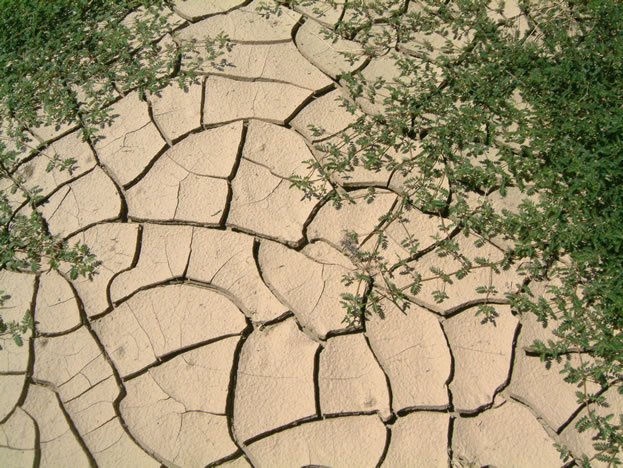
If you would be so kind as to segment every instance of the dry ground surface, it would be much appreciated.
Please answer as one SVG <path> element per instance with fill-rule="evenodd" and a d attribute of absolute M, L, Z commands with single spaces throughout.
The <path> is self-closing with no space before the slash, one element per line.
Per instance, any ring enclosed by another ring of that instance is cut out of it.
<path fill-rule="evenodd" d="M 35 138 L 63 157 L 77 157 L 79 170 L 72 175 L 43 176 L 44 154 L 23 165 L 49 198 L 42 210 L 52 232 L 87 243 L 103 263 L 95 280 L 70 280 L 65 271 L 31 275 L 2 273 L 3 287 L 13 293 L 7 318 L 33 309 L 37 333 L 21 348 L 6 342 L 0 356 L 0 466 L 144 467 L 175 466 L 297 467 L 316 465 L 333 467 L 480 466 L 556 467 L 562 464 L 553 443 L 567 443 L 576 455 L 590 452 L 590 438 L 576 433 L 573 423 L 580 413 L 573 386 L 563 382 L 555 365 L 549 370 L 525 349 L 535 340 L 549 335 L 531 316 L 519 317 L 499 297 L 497 324 L 482 325 L 474 313 L 474 286 L 481 278 L 454 285 L 450 301 L 438 306 L 429 294 L 438 286 L 423 289 L 420 302 L 405 314 L 388 304 L 385 319 L 375 317 L 356 327 L 345 326 L 340 299 L 342 275 L 355 269 L 342 245 L 345 230 L 354 230 L 364 238 L 395 200 L 401 181 L 400 174 L 357 172 L 344 182 L 357 201 L 339 209 L 289 188 L 288 175 L 307 171 L 303 161 L 315 157 L 314 142 L 335 136 L 354 119 L 335 100 L 342 91 L 336 78 L 340 72 L 365 67 L 383 69 L 379 61 L 348 64 L 336 53 L 355 45 L 329 42 L 320 36 L 318 18 L 304 9 L 265 19 L 255 11 L 258 2 L 235 0 L 179 0 L 172 23 L 175 40 L 199 39 L 223 30 L 235 44 L 223 68 L 204 64 L 199 83 L 181 91 L 175 84 L 142 102 L 133 92 L 114 103 L 115 120 L 94 147 L 80 141 L 78 128 L 30 129 Z M 424 242 L 437 231 L 437 221 L 415 211 L 407 229 Z M 510 273 L 494 278 L 501 295 L 522 280 Z M 376 202 L 368 205 L 358 197 L 371 184 L 380 191 Z M 431 252 L 418 261 L 426 267 L 444 261 Z M 328 133 L 316 139 L 307 125 L 322 125 Z M 320 22 L 336 22 L 340 12 L 329 10 Z M 499 246 L 489 245 L 487 255 L 501 255 Z M 395 241 L 387 255 L 400 255 Z"/>

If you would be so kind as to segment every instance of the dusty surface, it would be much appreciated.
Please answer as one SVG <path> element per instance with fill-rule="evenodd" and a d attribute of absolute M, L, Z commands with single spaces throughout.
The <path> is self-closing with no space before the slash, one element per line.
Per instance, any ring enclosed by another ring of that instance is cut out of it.
<path fill-rule="evenodd" d="M 549 371 L 526 349 L 535 337 L 548 338 L 533 318 L 517 316 L 503 301 L 503 293 L 522 281 L 511 272 L 496 276 L 498 321 L 484 326 L 474 314 L 478 297 L 473 291 L 487 275 L 451 285 L 450 300 L 439 306 L 431 297 L 435 281 L 424 286 L 417 304 L 404 313 L 387 302 L 385 318 L 374 317 L 359 325 L 344 324 L 340 293 L 356 291 L 340 279 L 355 268 L 344 245 L 345 230 L 355 231 L 362 242 L 395 201 L 401 174 L 356 172 L 344 184 L 356 201 L 338 210 L 322 200 L 306 199 L 289 185 L 288 176 L 307 170 L 304 161 L 319 156 L 312 143 L 332 138 L 356 118 L 334 101 L 342 93 L 336 75 L 367 64 L 367 74 L 392 74 L 382 60 L 349 64 L 335 51 L 355 49 L 356 43 L 325 41 L 318 32 L 320 23 L 333 24 L 341 12 L 329 10 L 321 17 L 305 7 L 268 20 L 254 12 L 258 2 L 235 0 L 178 0 L 175 37 L 179 40 L 199 39 L 223 29 L 236 43 L 223 70 L 204 64 L 200 82 L 184 90 L 171 86 L 141 102 L 133 92 L 113 105 L 118 118 L 94 147 L 78 141 L 74 128 L 32 130 L 62 156 L 76 156 L 80 168 L 70 179 L 64 175 L 35 181 L 49 198 L 42 210 L 52 232 L 87 243 L 103 263 L 95 280 L 70 280 L 66 270 L 35 275 L 2 274 L 2 286 L 13 294 L 6 318 L 19 318 L 28 307 L 34 311 L 37 333 L 22 348 L 5 341 L 0 356 L 0 458 L 2 466 L 198 467 L 203 466 L 259 467 L 490 466 L 550 467 L 562 465 L 553 443 L 567 443 L 575 454 L 591 453 L 590 440 L 574 431 L 573 422 L 580 414 L 573 385 L 563 382 L 555 369 Z M 438 222 L 415 210 L 402 227 L 420 239 L 422 248 L 430 247 Z M 388 229 L 388 259 L 404 256 L 400 230 Z M 418 260 L 421 267 L 451 265 L 453 258 L 439 258 L 431 249 Z M 375 203 L 369 205 L 361 197 L 370 183 L 380 189 Z M 43 156 L 24 165 L 22 170 L 40 173 Z M 473 254 L 495 258 L 501 252 L 492 245 Z M 308 126 L 323 126 L 327 132 L 319 137 Z M 470 240 L 461 239 L 464 249 L 474 249 Z"/>

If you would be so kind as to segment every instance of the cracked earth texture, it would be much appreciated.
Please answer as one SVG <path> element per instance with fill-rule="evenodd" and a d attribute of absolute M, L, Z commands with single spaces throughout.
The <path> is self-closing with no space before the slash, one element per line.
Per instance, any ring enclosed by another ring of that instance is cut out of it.
<path fill-rule="evenodd" d="M 590 437 L 576 433 L 573 423 L 580 413 L 573 386 L 563 382 L 556 368 L 549 371 L 527 349 L 533 339 L 549 337 L 533 317 L 518 317 L 499 297 L 497 326 L 483 325 L 474 314 L 476 278 L 452 286 L 451 300 L 441 307 L 430 297 L 435 285 L 422 291 L 419 302 L 405 314 L 386 303 L 386 318 L 374 317 L 358 328 L 345 326 L 340 299 L 342 275 L 354 268 L 340 243 L 347 228 L 365 236 L 394 201 L 402 179 L 400 174 L 355 172 L 344 183 L 357 201 L 366 187 L 375 185 L 380 193 L 374 205 L 358 201 L 337 211 L 331 204 L 301 198 L 301 193 L 289 188 L 288 175 L 305 171 L 304 161 L 317 156 L 309 123 L 325 127 L 329 139 L 355 119 L 334 101 L 341 92 L 337 74 L 359 68 L 388 72 L 380 61 L 347 63 L 335 52 L 355 47 L 347 42 L 329 43 L 318 34 L 319 24 L 338 20 L 339 8 L 318 19 L 305 7 L 266 20 L 255 11 L 258 2 L 235 0 L 178 0 L 172 22 L 174 40 L 199 39 L 222 29 L 236 43 L 223 70 L 203 63 L 200 83 L 182 90 L 173 85 L 141 102 L 135 92 L 119 98 L 112 111 L 119 116 L 94 146 L 79 141 L 77 128 L 31 129 L 33 135 L 62 156 L 78 158 L 79 171 L 32 181 L 42 187 L 48 201 L 42 208 L 51 232 L 87 243 L 103 263 L 95 280 L 70 280 L 66 271 L 29 275 L 2 272 L 1 282 L 13 294 L 6 318 L 33 309 L 37 334 L 19 348 L 7 340 L 0 355 L 0 462 L 2 466 L 200 467 L 298 467 L 316 465 L 332 467 L 562 466 L 553 443 L 567 443 L 575 454 L 591 453 Z M 416 211 L 406 226 L 422 240 L 436 233 L 436 221 Z M 495 278 L 501 295 L 522 280 L 511 274 Z M 22 170 L 43 175 L 44 154 L 28 160 Z M 419 259 L 425 267 L 447 262 L 431 252 Z M 399 233 L 388 232 L 391 255 L 399 255 Z M 500 251 L 488 246 L 491 257 Z"/>

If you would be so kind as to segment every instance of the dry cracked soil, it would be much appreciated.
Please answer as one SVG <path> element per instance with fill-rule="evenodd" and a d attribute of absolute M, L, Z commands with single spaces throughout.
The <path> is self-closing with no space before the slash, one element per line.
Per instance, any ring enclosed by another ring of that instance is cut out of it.
<path fill-rule="evenodd" d="M 93 280 L 70 280 L 66 270 L 30 275 L 1 272 L 2 286 L 13 293 L 7 319 L 33 309 L 37 331 L 22 348 L 6 340 L 0 353 L 0 466 L 198 467 L 203 466 L 244 467 L 389 467 L 482 466 L 553 467 L 563 465 L 553 443 L 566 443 L 575 454 L 591 453 L 590 438 L 575 431 L 574 422 L 582 410 L 576 402 L 575 387 L 562 380 L 555 367 L 548 371 L 527 349 L 534 339 L 549 335 L 532 317 L 519 317 L 499 299 L 496 325 L 482 325 L 475 313 L 474 288 L 480 277 L 452 286 L 451 300 L 439 306 L 430 295 L 437 285 L 422 289 L 421 301 L 404 313 L 388 302 L 385 318 L 373 317 L 360 326 L 346 326 L 339 293 L 349 290 L 340 279 L 355 268 L 341 244 L 346 229 L 365 236 L 394 201 L 402 179 L 398 173 L 356 171 L 344 183 L 356 201 L 339 209 L 290 189 L 289 175 L 307 171 L 306 160 L 318 157 L 312 144 L 340 133 L 354 118 L 335 99 L 343 92 L 336 78 L 340 72 L 362 68 L 392 72 L 379 61 L 348 63 L 336 52 L 356 47 L 352 44 L 327 42 L 319 32 L 319 25 L 335 22 L 342 12 L 330 9 L 320 19 L 305 7 L 266 19 L 256 12 L 258 1 L 226 0 L 179 0 L 171 23 L 176 40 L 200 39 L 223 30 L 235 44 L 224 67 L 203 63 L 199 82 L 180 90 L 175 84 L 141 102 L 134 91 L 113 104 L 117 118 L 94 146 L 81 141 L 77 127 L 31 129 L 33 137 L 61 156 L 78 158 L 79 170 L 72 175 L 44 176 L 45 154 L 27 160 L 21 169 L 35 174 L 29 183 L 41 185 L 47 200 L 42 211 L 52 233 L 87 243 L 103 264 Z M 407 228 L 424 242 L 436 233 L 437 223 L 424 213 L 413 212 Z M 501 295 L 522 280 L 509 273 L 495 278 Z M 418 261 L 426 267 L 448 262 L 431 251 Z M 360 197 L 370 185 L 379 189 L 376 202 L 368 205 Z M 324 126 L 327 133 L 319 139 L 308 129 L 309 124 Z M 393 241 L 388 255 L 400 255 L 400 245 Z M 499 255 L 500 249 L 491 245 L 487 255 Z"/>

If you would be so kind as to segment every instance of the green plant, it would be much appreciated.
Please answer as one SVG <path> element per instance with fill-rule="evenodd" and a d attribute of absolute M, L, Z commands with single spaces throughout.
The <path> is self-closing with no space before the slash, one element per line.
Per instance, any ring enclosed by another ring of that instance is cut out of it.
<path fill-rule="evenodd" d="M 62 262 L 67 264 L 71 279 L 81 276 L 90 277 L 97 272 L 98 262 L 85 244 L 69 245 L 67 241 L 50 234 L 38 208 L 44 200 L 39 187 L 32 187 L 18 170 L 20 166 L 42 152 L 46 145 L 31 142 L 28 131 L 41 126 L 77 126 L 82 132 L 83 138 L 92 142 L 97 138 L 98 129 L 111 122 L 110 104 L 123 95 L 136 89 L 142 98 L 146 92 L 156 92 L 175 78 L 182 87 L 194 78 L 197 62 L 192 59 L 196 51 L 194 43 L 178 44 L 160 39 L 171 29 L 163 0 L 0 0 L 0 68 L 2 72 L 0 83 L 0 270 L 35 273 L 47 268 L 58 269 Z M 0 314 L 0 337 L 10 335 L 18 345 L 22 342 L 21 335 L 33 324 L 28 314 L 22 323 L 4 321 Z M 74 171 L 76 160 L 50 156 L 47 171 Z M 227 39 L 220 35 L 217 41 L 207 41 L 208 60 L 216 60 Z M 182 56 L 190 56 L 185 69 L 179 69 Z M 2 305 L 11 297 L 2 291 Z"/>
<path fill-rule="evenodd" d="M 579 385 L 578 401 L 586 405 L 586 416 L 579 421 L 577 428 L 596 432 L 594 459 L 617 466 L 623 443 L 623 422 L 614 415 L 599 417 L 594 409 L 608 404 L 602 397 L 587 391 L 586 382 L 596 382 L 602 390 L 615 386 L 623 394 L 623 115 L 623 3 L 614 0 L 518 1 L 515 9 L 510 2 L 483 0 L 421 0 L 415 3 L 398 0 L 346 0 L 343 18 L 323 33 L 328 38 L 340 38 L 358 42 L 363 58 L 391 57 L 400 76 L 374 77 L 352 72 L 338 77 L 351 94 L 342 104 L 352 111 L 363 104 L 376 109 L 361 116 L 337 139 L 317 146 L 324 158 L 308 161 L 310 173 L 291 177 L 292 184 L 310 196 L 331 198 L 335 204 L 349 203 L 349 195 L 336 176 L 346 176 L 357 167 L 375 171 L 383 168 L 401 173 L 405 181 L 397 204 L 380 219 L 371 248 L 363 250 L 355 237 L 346 238 L 343 247 L 359 270 L 343 280 L 360 286 L 357 293 L 343 296 L 348 322 L 360 322 L 369 313 L 382 313 L 381 300 L 391 300 L 405 309 L 416 298 L 425 281 L 438 280 L 445 286 L 485 268 L 491 278 L 505 269 L 516 268 L 526 279 L 517 291 L 506 295 L 508 303 L 519 313 L 534 313 L 543 324 L 553 323 L 555 340 L 533 343 L 533 348 L 547 364 L 575 353 L 586 358 L 581 366 L 564 365 L 565 380 Z M 434 240 L 438 255 L 454 257 L 458 266 L 454 271 L 418 271 L 416 260 L 423 252 L 411 236 L 401 241 L 410 253 L 397 261 L 386 260 L 387 230 L 392 224 L 403 223 L 413 208 L 438 217 L 440 234 Z M 462 235 L 472 238 L 477 248 L 490 241 L 506 247 L 501 261 L 466 256 L 458 247 Z M 495 321 L 495 311 L 488 299 L 497 292 L 491 280 L 475 289 L 481 300 L 477 313 L 486 321 Z M 282 7 L 315 6 L 317 15 L 336 2 L 316 0 L 275 1 L 263 10 L 270 15 Z M 513 211 L 498 209 L 490 198 L 503 198 L 510 189 L 521 192 L 524 201 Z M 551 281 L 550 300 L 531 294 L 534 283 Z M 432 293 L 439 304 L 448 299 L 444 286 Z M 353 61 L 357 56 L 349 52 L 344 57 Z M 434 37 L 443 43 L 433 47 Z"/>

